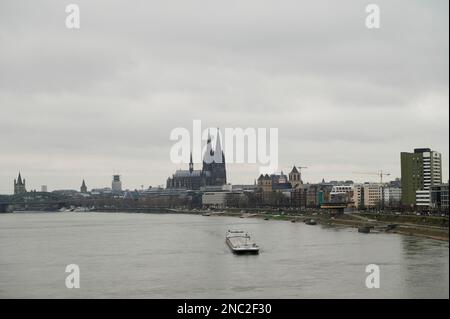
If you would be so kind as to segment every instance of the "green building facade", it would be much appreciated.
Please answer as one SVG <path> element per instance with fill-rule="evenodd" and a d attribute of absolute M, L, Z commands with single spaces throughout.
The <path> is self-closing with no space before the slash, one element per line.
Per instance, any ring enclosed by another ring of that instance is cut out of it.
<path fill-rule="evenodd" d="M 402 205 L 413 206 L 416 204 L 416 190 L 423 188 L 423 176 L 421 173 L 423 170 L 423 158 L 422 153 L 415 153 L 401 152 L 401 176 L 402 198 Z"/>
<path fill-rule="evenodd" d="M 432 186 L 441 184 L 442 180 L 442 172 L 441 168 L 442 164 L 441 159 L 441 154 L 428 148 L 416 148 L 413 153 L 405 152 L 401 152 L 401 175 L 402 197 L 402 204 L 409 207 L 418 206 L 430 206 L 431 202 L 430 191 Z"/>

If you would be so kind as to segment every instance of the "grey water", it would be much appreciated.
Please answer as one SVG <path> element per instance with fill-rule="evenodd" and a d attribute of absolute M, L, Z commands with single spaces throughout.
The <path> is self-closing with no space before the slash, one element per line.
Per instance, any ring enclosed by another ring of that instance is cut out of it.
<path fill-rule="evenodd" d="M 16 213 L 0 215 L 0 298 L 449 298 L 449 242 L 394 234 L 362 234 L 351 228 L 338 228 L 253 218 L 172 214 L 92 213 Z M 259 255 L 233 255 L 224 242 L 227 229 L 242 229 L 248 231 L 261 250 Z M 80 270 L 80 288 L 67 289 L 65 282 L 68 275 L 65 271 L 68 264 L 77 264 Z M 366 267 L 370 264 L 377 264 L 380 270 L 380 288 L 366 288 Z"/>

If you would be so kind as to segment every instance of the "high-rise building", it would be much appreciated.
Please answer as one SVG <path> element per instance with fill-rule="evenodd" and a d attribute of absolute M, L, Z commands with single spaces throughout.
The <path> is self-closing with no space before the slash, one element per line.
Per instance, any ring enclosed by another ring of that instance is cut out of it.
<path fill-rule="evenodd" d="M 15 178 L 14 183 L 14 194 L 18 194 L 27 192 L 26 189 L 25 179 L 22 180 L 20 172 L 19 173 L 18 177 L 17 182 Z"/>
<path fill-rule="evenodd" d="M 47 185 L 41 185 L 41 192 L 48 192 L 48 190 Z"/>
<path fill-rule="evenodd" d="M 431 187 L 442 183 L 442 165 L 441 154 L 428 148 L 416 148 L 413 153 L 405 152 L 401 152 L 401 174 L 402 196 L 402 204 L 410 207 L 415 206 L 429 207 L 431 204 L 431 197 L 430 193 Z"/>
<path fill-rule="evenodd" d="M 122 184 L 120 179 L 120 175 L 113 175 L 112 186 L 112 192 L 114 193 L 118 193 L 122 192 Z"/>

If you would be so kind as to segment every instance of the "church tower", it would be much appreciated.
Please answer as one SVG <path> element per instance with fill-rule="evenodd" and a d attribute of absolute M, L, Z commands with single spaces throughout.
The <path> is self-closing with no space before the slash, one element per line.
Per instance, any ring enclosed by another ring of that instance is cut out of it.
<path fill-rule="evenodd" d="M 224 153 L 222 150 L 219 132 L 219 129 L 217 129 L 216 145 L 213 151 L 210 132 L 208 130 L 208 136 L 206 148 L 203 159 L 203 165 L 202 172 L 207 186 L 221 186 L 226 184 L 226 177 L 225 158 Z"/>
<path fill-rule="evenodd" d="M 301 175 L 295 165 L 289 174 L 289 182 L 291 183 L 292 187 L 294 187 L 298 185 L 303 184 L 302 180 L 301 179 Z"/>
<path fill-rule="evenodd" d="M 210 172 L 212 167 L 212 163 L 214 159 L 213 157 L 214 153 L 212 148 L 211 141 L 210 131 L 208 131 L 208 135 L 206 149 L 203 158 L 203 164 L 202 171 L 208 175 L 210 174 L 206 172 Z"/>
<path fill-rule="evenodd" d="M 26 189 L 25 179 L 24 178 L 22 182 L 21 174 L 20 171 L 18 177 L 17 182 L 15 179 L 14 182 L 14 194 L 26 193 L 27 192 Z"/>
<path fill-rule="evenodd" d="M 87 187 L 85 183 L 85 181 L 83 178 L 82 184 L 80 188 L 80 192 L 83 193 L 87 193 Z"/>
<path fill-rule="evenodd" d="M 225 156 L 221 146 L 220 135 L 219 127 L 218 129 L 217 127 L 216 143 L 214 151 L 214 158 L 212 174 L 213 180 L 213 184 L 216 185 L 223 185 L 227 183 L 226 176 L 225 160 Z"/>

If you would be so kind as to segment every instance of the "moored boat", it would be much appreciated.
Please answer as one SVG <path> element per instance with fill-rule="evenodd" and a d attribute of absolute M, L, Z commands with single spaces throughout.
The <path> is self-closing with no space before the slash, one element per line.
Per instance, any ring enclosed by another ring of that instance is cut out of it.
<path fill-rule="evenodd" d="M 315 225 L 318 223 L 313 219 L 307 219 L 305 222 L 305 224 L 310 225 Z"/>
<path fill-rule="evenodd" d="M 358 228 L 358 232 L 361 233 L 370 233 L 370 231 L 371 227 L 369 226 L 359 226 Z"/>

